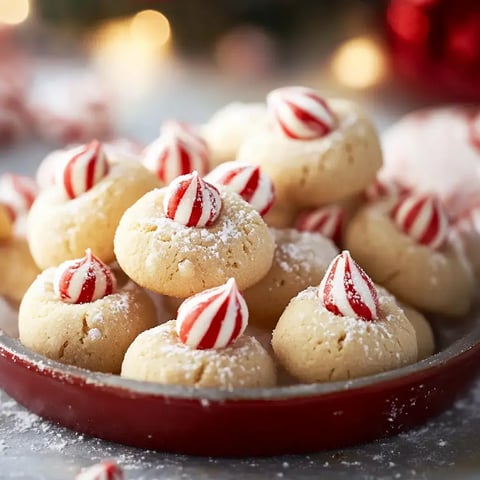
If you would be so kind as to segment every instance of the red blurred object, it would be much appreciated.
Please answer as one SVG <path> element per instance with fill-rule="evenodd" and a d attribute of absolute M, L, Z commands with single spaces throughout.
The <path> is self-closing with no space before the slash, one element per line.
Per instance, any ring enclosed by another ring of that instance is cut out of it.
<path fill-rule="evenodd" d="M 387 9 L 386 18 L 394 64 L 404 77 L 424 90 L 441 96 L 461 100 L 480 100 L 480 0 L 391 0 Z"/>
<path fill-rule="evenodd" d="M 124 475 L 122 469 L 115 463 L 105 461 L 100 463 L 96 464 L 85 470 L 75 477 L 75 480 L 124 480 Z"/>

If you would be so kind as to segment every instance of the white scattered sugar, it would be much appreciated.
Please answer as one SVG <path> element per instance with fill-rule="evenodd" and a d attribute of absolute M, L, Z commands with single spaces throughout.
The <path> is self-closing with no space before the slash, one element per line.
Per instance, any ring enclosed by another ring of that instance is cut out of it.
<path fill-rule="evenodd" d="M 287 273 L 296 273 L 302 275 L 313 270 L 325 270 L 338 251 L 332 242 L 321 235 L 317 233 L 305 232 L 300 232 L 294 229 L 282 229 L 282 230 L 270 228 L 277 246 L 275 253 L 275 260 L 280 268 Z"/>
<path fill-rule="evenodd" d="M 97 328 L 93 328 L 88 331 L 88 335 L 89 339 L 93 341 L 98 340 L 102 337 L 101 331 Z"/>

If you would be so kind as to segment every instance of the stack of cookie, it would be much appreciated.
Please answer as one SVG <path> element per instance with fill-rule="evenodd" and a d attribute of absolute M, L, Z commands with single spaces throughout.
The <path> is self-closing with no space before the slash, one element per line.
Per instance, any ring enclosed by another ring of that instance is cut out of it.
<path fill-rule="evenodd" d="M 232 104 L 221 110 L 202 128 L 172 121 L 163 125 L 159 136 L 139 156 L 122 154 L 119 146 L 95 142 L 59 152 L 42 164 L 43 189 L 31 208 L 26 225 L 27 246 L 37 266 L 43 270 L 24 295 L 19 312 L 20 340 L 31 349 L 62 362 L 137 379 L 163 383 L 223 388 L 270 387 L 277 383 L 277 370 L 285 370 L 295 381 L 311 383 L 347 379 L 381 372 L 423 359 L 435 351 L 432 329 L 420 310 L 454 317 L 466 314 L 472 302 L 474 285 L 472 271 L 438 198 L 432 192 L 419 193 L 401 183 L 377 175 L 383 163 L 379 139 L 372 123 L 358 105 L 345 100 L 325 99 L 316 91 L 303 87 L 285 87 L 269 93 L 266 104 Z"/>

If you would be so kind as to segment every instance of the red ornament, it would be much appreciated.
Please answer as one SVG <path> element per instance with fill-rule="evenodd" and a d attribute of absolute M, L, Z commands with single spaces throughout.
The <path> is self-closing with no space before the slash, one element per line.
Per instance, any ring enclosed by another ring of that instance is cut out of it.
<path fill-rule="evenodd" d="M 461 100 L 480 100 L 480 2 L 476 0 L 391 0 L 387 9 L 386 17 L 394 63 L 403 76 L 426 91 Z"/>

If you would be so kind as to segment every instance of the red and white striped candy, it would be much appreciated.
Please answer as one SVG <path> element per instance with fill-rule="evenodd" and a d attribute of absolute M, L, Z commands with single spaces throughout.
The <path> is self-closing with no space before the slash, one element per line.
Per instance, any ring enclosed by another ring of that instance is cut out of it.
<path fill-rule="evenodd" d="M 193 129 L 186 124 L 182 124 L 177 122 L 167 122 L 163 128 L 161 136 L 156 140 L 146 147 L 143 160 L 144 166 L 155 173 L 162 182 L 167 184 L 179 176 L 196 171 L 202 176 L 206 174 L 209 168 L 208 149 L 205 140 L 195 133 Z"/>
<path fill-rule="evenodd" d="M 101 462 L 90 467 L 83 471 L 75 477 L 75 480 L 124 480 L 124 475 L 122 469 L 116 464 L 112 462 Z"/>
<path fill-rule="evenodd" d="M 267 95 L 267 105 L 270 113 L 283 133 L 289 138 L 303 140 L 309 140 L 323 137 L 331 132 L 337 126 L 337 118 L 330 108 L 327 103 L 315 90 L 304 87 L 298 87 L 285 87 L 274 90 Z"/>
<path fill-rule="evenodd" d="M 272 182 L 268 176 L 262 172 L 259 166 L 247 165 L 232 161 L 223 163 L 210 172 L 205 178 L 209 182 L 226 186 L 229 190 L 238 194 L 263 216 L 269 211 L 274 201 L 274 187 Z"/>
<path fill-rule="evenodd" d="M 54 280 L 54 292 L 61 300 L 67 303 L 78 304 L 89 303 L 102 298 L 113 293 L 116 288 L 116 279 L 111 269 L 92 253 L 90 249 L 87 249 L 85 257 L 78 259 L 64 262 L 57 268 Z"/>
<path fill-rule="evenodd" d="M 377 291 L 372 281 L 356 262 L 352 258 L 349 251 L 342 251 L 332 262 L 328 268 L 324 277 L 319 287 L 323 303 L 326 309 L 336 315 L 350 317 L 361 318 L 365 320 L 372 321 L 377 319 L 379 314 L 379 304 Z"/>
<path fill-rule="evenodd" d="M 342 231 L 345 218 L 345 214 L 343 208 L 339 206 L 329 206 L 325 207 L 321 207 L 317 209 L 303 212 L 297 218 L 295 226 L 298 230 L 302 231 L 317 232 L 332 240 L 337 244 L 340 244 L 342 239 Z"/>
<path fill-rule="evenodd" d="M 391 211 L 391 217 L 400 230 L 409 236 L 418 243 L 434 249 L 441 247 L 448 235 L 448 229 L 449 225 L 447 216 L 442 206 L 439 201 L 435 196 L 427 194 L 418 195 L 412 194 L 401 198 Z"/>
<path fill-rule="evenodd" d="M 26 214 L 31 207 L 38 193 L 38 189 L 35 180 L 30 177 L 7 173 L 0 176 L 0 201 L 9 207 L 14 218 Z"/>
<path fill-rule="evenodd" d="M 56 183 L 63 189 L 67 197 L 71 199 L 75 198 L 88 191 L 103 178 L 109 173 L 109 165 L 101 143 L 96 140 L 94 140 L 88 144 L 75 148 L 66 153 L 64 163 L 59 169 L 56 179 Z"/>
<path fill-rule="evenodd" d="M 365 199 L 369 202 L 373 202 L 385 198 L 398 198 L 404 194 L 409 193 L 409 189 L 394 180 L 386 181 L 381 179 L 377 177 L 367 188 L 364 193 Z"/>
<path fill-rule="evenodd" d="M 222 200 L 218 189 L 213 185 L 201 179 L 196 171 L 190 174 L 184 175 L 177 178 L 168 186 L 164 199 L 164 209 L 166 217 L 186 226 L 191 227 L 204 227 L 212 225 L 219 216 L 222 206 Z"/>
<path fill-rule="evenodd" d="M 178 336 L 183 343 L 196 349 L 225 348 L 234 342 L 245 330 L 248 323 L 248 307 L 238 288 L 234 278 L 230 278 L 224 285 L 210 289 L 195 295 L 185 300 L 178 309 L 176 329 Z"/>

